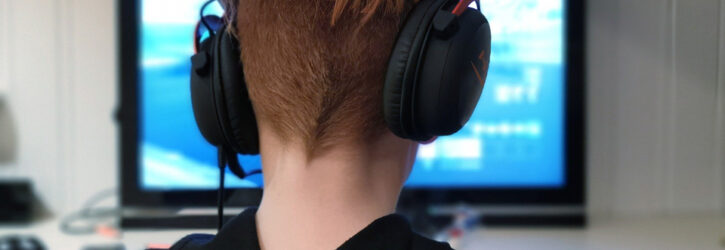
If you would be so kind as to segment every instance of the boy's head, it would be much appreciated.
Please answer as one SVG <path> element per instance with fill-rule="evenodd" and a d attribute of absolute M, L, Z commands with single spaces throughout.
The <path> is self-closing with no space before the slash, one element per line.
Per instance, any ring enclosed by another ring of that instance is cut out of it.
<path fill-rule="evenodd" d="M 245 79 L 260 127 L 267 127 L 284 143 L 293 143 L 303 145 L 308 155 L 320 154 L 334 145 L 364 143 L 376 139 L 387 132 L 382 113 L 382 89 L 389 56 L 403 17 L 415 0 L 319 0 L 301 1 L 279 0 L 221 0 L 227 11 L 226 17 L 236 19 L 235 33 L 242 45 Z"/>

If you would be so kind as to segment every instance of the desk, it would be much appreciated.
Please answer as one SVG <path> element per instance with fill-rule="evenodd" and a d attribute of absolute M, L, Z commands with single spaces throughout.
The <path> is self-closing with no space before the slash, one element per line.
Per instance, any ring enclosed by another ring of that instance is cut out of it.
<path fill-rule="evenodd" d="M 92 235 L 70 235 L 62 233 L 59 228 L 59 220 L 53 219 L 36 223 L 30 226 L 24 227 L 16 227 L 0 226 L 0 236 L 7 235 L 32 235 L 36 236 L 51 250 L 59 249 L 62 250 L 80 250 L 89 245 L 107 245 L 116 243 L 123 243 L 128 250 L 144 249 L 148 243 L 166 243 L 170 244 L 186 235 L 193 233 L 214 233 L 216 230 L 177 230 L 169 231 L 147 230 L 139 230 L 123 232 L 118 239 L 104 237 L 96 234 Z"/>
<path fill-rule="evenodd" d="M 721 242 L 725 236 L 725 218 L 718 216 L 679 216 L 664 218 L 650 218 L 616 219 L 596 221 L 587 229 L 520 228 L 494 228 L 490 229 L 484 228 L 472 232 L 458 242 L 459 249 L 597 249 L 723 249 Z M 51 249 L 80 249 L 87 244 L 103 244 L 123 242 L 128 250 L 141 249 L 148 243 L 171 243 L 185 235 L 195 232 L 205 232 L 184 230 L 176 231 L 160 231 L 140 230 L 123 232 L 120 239 L 111 239 L 98 236 L 71 236 L 63 234 L 58 230 L 58 220 L 49 220 L 27 227 L 0 227 L 0 235 L 17 234 L 35 234 Z M 208 234 L 214 230 L 207 230 Z"/>
<path fill-rule="evenodd" d="M 668 218 L 634 218 L 628 219 L 624 218 L 593 222 L 588 229 L 489 229 L 481 229 L 461 241 L 460 249 L 554 249 L 558 250 L 567 249 L 724 249 L 720 242 L 725 235 L 725 218 L 718 216 L 680 216 Z"/>

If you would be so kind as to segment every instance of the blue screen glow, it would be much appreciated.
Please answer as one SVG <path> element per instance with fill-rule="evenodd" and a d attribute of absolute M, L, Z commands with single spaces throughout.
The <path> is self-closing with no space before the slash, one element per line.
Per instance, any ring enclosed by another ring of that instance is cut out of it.
<path fill-rule="evenodd" d="M 415 166 L 406 186 L 412 187 L 471 188 L 534 187 L 559 187 L 564 185 L 564 113 L 565 71 L 564 16 L 563 0 L 483 0 L 481 6 L 492 28 L 492 48 L 490 68 L 485 88 L 477 108 L 467 125 L 455 135 L 440 138 L 434 143 L 420 147 Z M 196 126 L 191 106 L 189 83 L 190 57 L 193 53 L 193 32 L 203 0 L 142 0 L 142 13 L 140 71 L 139 149 L 140 185 L 144 190 L 215 189 L 217 185 L 216 149 L 205 141 Z M 227 171 L 226 187 L 259 187 L 263 184 L 260 175 L 240 180 Z M 239 156 L 246 170 L 262 168 L 259 156 Z M 222 8 L 215 4 L 208 12 L 219 14 Z"/>

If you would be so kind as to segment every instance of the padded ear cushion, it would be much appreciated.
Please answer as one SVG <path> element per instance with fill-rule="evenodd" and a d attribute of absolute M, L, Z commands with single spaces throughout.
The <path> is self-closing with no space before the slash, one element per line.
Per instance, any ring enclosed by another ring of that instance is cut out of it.
<path fill-rule="evenodd" d="M 416 79 L 421 52 L 425 46 L 425 40 L 434 15 L 448 0 L 423 0 L 414 7 L 409 14 L 398 35 L 397 40 L 390 57 L 383 90 L 383 108 L 384 118 L 389 129 L 399 137 L 417 140 L 424 140 L 428 138 L 412 138 L 416 130 L 413 123 L 414 117 L 413 105 Z"/>
<path fill-rule="evenodd" d="M 419 79 L 416 83 L 415 95 L 416 99 L 413 103 L 414 118 L 413 122 L 417 134 L 413 136 L 422 138 L 437 135 L 449 135 L 456 132 L 462 128 L 471 116 L 478 102 L 485 83 L 490 53 L 490 29 L 487 21 L 480 11 L 473 9 L 467 9 L 460 17 L 454 17 L 450 12 L 441 11 L 434 21 L 434 26 L 426 43 L 426 49 L 423 56 L 425 60 L 419 64 Z M 455 32 L 445 33 L 449 29 L 455 30 Z"/>
<path fill-rule="evenodd" d="M 192 105 L 193 111 L 197 126 L 202 135 L 207 141 L 213 145 L 218 146 L 225 143 L 224 136 L 220 128 L 218 120 L 215 99 L 214 97 L 212 64 L 214 63 L 212 57 L 214 44 L 212 39 L 207 39 L 199 45 L 199 50 L 195 55 L 191 57 L 191 65 L 192 63 L 190 83 Z"/>
<path fill-rule="evenodd" d="M 215 56 L 217 61 L 215 65 L 217 71 L 215 75 L 215 95 L 217 99 L 219 121 L 228 143 L 237 152 L 241 154 L 259 154 L 259 143 L 257 125 L 251 101 L 250 101 L 243 73 L 243 66 L 239 57 L 241 54 L 238 40 L 227 32 L 222 28 L 218 37 Z"/>

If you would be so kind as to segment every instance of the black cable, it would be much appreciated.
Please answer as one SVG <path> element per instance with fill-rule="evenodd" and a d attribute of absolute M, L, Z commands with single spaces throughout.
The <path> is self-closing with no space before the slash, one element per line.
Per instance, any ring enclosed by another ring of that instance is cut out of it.
<path fill-rule="evenodd" d="M 210 35 L 211 36 L 215 35 L 215 32 L 207 22 L 204 15 L 204 10 L 205 12 L 206 7 L 216 0 L 209 0 L 203 4 L 200 10 L 200 20 L 201 22 L 205 27 L 208 31 Z"/>
<path fill-rule="evenodd" d="M 224 203 L 223 201 L 224 197 L 224 191 L 225 187 L 224 185 L 225 179 L 226 159 L 225 152 L 224 148 L 221 146 L 217 148 L 218 150 L 218 157 L 219 179 L 218 198 L 217 202 L 218 216 L 218 223 L 217 227 L 219 232 L 221 230 L 223 223 L 223 215 L 224 215 L 223 211 Z"/>
<path fill-rule="evenodd" d="M 234 175 L 241 179 L 245 179 L 247 176 L 247 174 L 242 167 L 242 166 L 238 159 L 237 153 L 232 151 L 227 151 L 226 154 L 227 163 L 230 170 Z"/>
<path fill-rule="evenodd" d="M 252 175 L 258 174 L 262 174 L 262 169 L 254 170 L 249 172 L 245 172 L 241 164 L 238 159 L 236 152 L 232 151 L 227 148 L 223 146 L 217 147 L 218 153 L 218 166 L 220 171 L 218 195 L 218 199 L 217 203 L 218 209 L 218 229 L 220 230 L 223 224 L 224 189 L 225 172 L 227 166 L 229 167 L 230 171 L 240 179 L 244 179 Z"/>
<path fill-rule="evenodd" d="M 262 174 L 262 170 L 260 169 L 256 170 L 253 170 L 246 174 L 247 177 L 258 174 Z"/>

